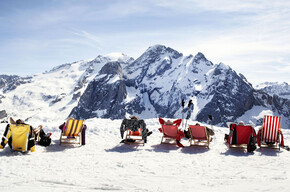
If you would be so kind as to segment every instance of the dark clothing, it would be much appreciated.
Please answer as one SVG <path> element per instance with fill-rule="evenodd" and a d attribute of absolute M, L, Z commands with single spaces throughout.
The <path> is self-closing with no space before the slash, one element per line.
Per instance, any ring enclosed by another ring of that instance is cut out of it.
<path fill-rule="evenodd" d="M 125 131 L 129 129 L 130 130 L 133 132 L 139 131 L 137 130 L 140 128 L 141 128 L 142 134 L 142 139 L 147 140 L 148 129 L 146 129 L 146 125 L 144 121 L 145 120 L 131 119 L 124 119 L 122 122 L 121 126 L 120 127 L 121 138 L 123 138 L 124 134 Z"/>

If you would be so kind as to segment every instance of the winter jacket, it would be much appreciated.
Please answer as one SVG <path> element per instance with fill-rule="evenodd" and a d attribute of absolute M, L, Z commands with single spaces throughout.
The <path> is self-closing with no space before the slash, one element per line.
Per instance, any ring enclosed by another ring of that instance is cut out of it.
<path fill-rule="evenodd" d="M 8 124 L 4 132 L 0 145 L 0 149 L 3 149 L 8 142 L 8 144 L 12 150 L 18 151 L 25 152 L 31 150 L 29 151 L 34 152 L 35 150 L 35 141 L 33 128 L 29 125 L 23 124 Z"/>
<path fill-rule="evenodd" d="M 129 129 L 130 130 L 133 132 L 139 131 L 137 130 L 140 128 L 141 128 L 142 134 L 142 139 L 144 139 L 146 140 L 148 132 L 148 129 L 146 129 L 146 125 L 144 121 L 145 120 L 129 119 L 124 119 L 122 122 L 122 123 L 120 127 L 121 138 L 123 138 L 124 134 L 125 131 Z"/>

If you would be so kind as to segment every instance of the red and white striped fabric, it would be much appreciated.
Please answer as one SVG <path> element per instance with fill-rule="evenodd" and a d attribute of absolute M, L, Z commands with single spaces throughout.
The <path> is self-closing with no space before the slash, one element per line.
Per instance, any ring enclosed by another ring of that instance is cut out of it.
<path fill-rule="evenodd" d="M 266 142 L 270 142 L 273 143 L 278 141 L 280 125 L 281 123 L 281 117 L 273 116 L 266 116 L 264 117 L 262 137 L 262 141 Z"/>

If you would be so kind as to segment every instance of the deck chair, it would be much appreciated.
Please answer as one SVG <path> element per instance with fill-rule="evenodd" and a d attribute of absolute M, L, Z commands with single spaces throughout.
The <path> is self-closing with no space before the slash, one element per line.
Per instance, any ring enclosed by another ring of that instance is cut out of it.
<path fill-rule="evenodd" d="M 207 133 L 206 128 L 205 126 L 193 125 L 189 125 L 189 130 L 190 140 L 189 138 L 190 146 L 194 145 L 197 146 L 199 146 L 201 144 L 206 144 L 203 146 L 207 146 L 209 148 L 210 141 L 210 137 Z M 193 141 L 193 145 L 192 143 Z"/>
<path fill-rule="evenodd" d="M 280 146 L 284 146 L 284 140 L 283 135 L 281 129 L 281 125 L 282 117 L 276 116 L 269 116 L 265 115 L 264 118 L 262 128 L 259 130 L 257 138 L 257 142 L 260 148 L 261 147 L 275 148 L 280 150 Z"/>
<path fill-rule="evenodd" d="M 82 131 L 84 124 L 84 120 L 76 120 L 72 118 L 70 118 L 66 121 L 65 126 L 65 127 L 62 132 L 60 136 L 60 146 L 62 143 L 73 144 L 79 144 L 81 145 Z"/>
<path fill-rule="evenodd" d="M 256 141 L 255 143 L 256 133 L 253 127 L 249 125 L 238 125 L 234 123 L 233 123 L 231 124 L 230 125 L 230 133 L 227 141 L 230 148 L 234 147 L 247 148 L 247 149 L 249 153 L 250 147 L 252 147 L 257 148 L 255 147 Z M 251 151 L 253 151 L 252 149 Z"/>
<path fill-rule="evenodd" d="M 159 121 L 161 125 L 161 128 L 158 130 L 162 133 L 163 133 L 161 140 L 161 144 L 164 143 L 168 143 L 168 142 L 164 142 L 164 140 L 167 141 L 172 141 L 179 146 L 184 146 L 179 142 L 182 136 L 183 137 L 184 137 L 184 133 L 178 128 L 180 126 L 182 119 L 178 119 L 172 122 L 172 124 L 166 124 L 166 123 L 163 118 L 159 118 Z"/>
<path fill-rule="evenodd" d="M 147 141 L 147 137 L 148 129 L 146 129 L 146 125 L 144 121 L 145 120 L 135 118 L 131 119 L 126 119 L 125 117 L 122 122 L 120 128 L 120 129 L 121 136 L 122 140 L 125 132 L 125 139 L 121 142 L 128 144 L 141 144 L 145 145 L 145 144 Z"/>
<path fill-rule="evenodd" d="M 142 131 L 140 127 L 138 130 L 134 132 L 129 129 L 126 130 L 126 134 L 125 141 L 126 144 L 130 144 L 133 143 L 129 141 L 135 140 L 133 141 L 137 144 L 141 144 L 145 145 L 145 141 L 142 137 Z M 136 141 L 138 142 L 135 142 Z M 139 142 L 140 141 L 142 142 Z"/>

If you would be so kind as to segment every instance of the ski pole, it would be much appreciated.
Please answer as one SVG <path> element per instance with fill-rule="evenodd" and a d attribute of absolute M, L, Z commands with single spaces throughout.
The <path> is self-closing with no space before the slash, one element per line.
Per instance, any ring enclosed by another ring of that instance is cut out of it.
<path fill-rule="evenodd" d="M 185 128 L 186 130 L 187 124 L 188 114 L 190 111 L 190 107 L 192 104 L 192 100 L 190 100 L 188 104 L 188 109 L 186 119 Z"/>
<path fill-rule="evenodd" d="M 184 121 L 183 123 L 184 115 L 184 106 L 185 102 L 183 98 L 182 101 L 182 128 L 184 128 Z"/>
<path fill-rule="evenodd" d="M 212 115 L 209 114 L 208 117 L 210 121 L 211 127 L 211 129 L 213 129 L 212 120 Z"/>

